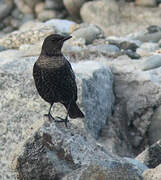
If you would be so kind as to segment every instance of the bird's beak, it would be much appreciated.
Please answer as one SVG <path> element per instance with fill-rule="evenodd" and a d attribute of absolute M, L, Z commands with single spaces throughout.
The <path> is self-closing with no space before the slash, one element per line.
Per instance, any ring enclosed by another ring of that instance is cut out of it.
<path fill-rule="evenodd" d="M 72 38 L 72 36 L 68 36 L 64 38 L 63 37 L 63 41 L 65 41 L 71 38 Z"/>

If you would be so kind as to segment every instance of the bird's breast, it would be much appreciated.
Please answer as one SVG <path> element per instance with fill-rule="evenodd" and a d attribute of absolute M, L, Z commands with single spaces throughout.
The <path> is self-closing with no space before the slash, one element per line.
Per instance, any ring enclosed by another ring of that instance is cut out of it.
<path fill-rule="evenodd" d="M 45 57 L 39 57 L 39 58 L 36 63 L 37 63 L 38 66 L 44 69 L 49 69 L 47 70 L 53 69 L 57 69 L 65 65 L 65 62 L 63 58 L 59 57 L 51 57 L 53 58 L 47 57 L 49 58 Z"/>

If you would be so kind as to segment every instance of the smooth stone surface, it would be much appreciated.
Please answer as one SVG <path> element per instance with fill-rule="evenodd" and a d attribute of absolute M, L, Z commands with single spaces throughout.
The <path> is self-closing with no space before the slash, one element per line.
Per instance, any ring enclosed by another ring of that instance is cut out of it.
<path fill-rule="evenodd" d="M 62 10 L 64 7 L 63 0 L 45 0 L 45 6 L 47 9 L 51 9 L 54 10 L 52 9 L 57 10 Z"/>
<path fill-rule="evenodd" d="M 57 32 L 64 34 L 66 33 L 69 34 L 70 33 L 70 29 L 72 25 L 77 24 L 73 21 L 67 20 L 63 19 L 65 20 L 61 19 L 52 19 L 47 21 L 44 23 L 44 24 L 48 26 L 51 26 L 55 28 Z"/>
<path fill-rule="evenodd" d="M 98 56 L 101 55 L 109 57 L 119 57 L 117 56 L 121 55 L 121 51 L 120 50 L 117 46 L 113 45 L 105 44 L 101 44 L 99 45 L 94 45 L 88 46 L 88 51 L 92 54 L 90 55 L 94 55 L 94 54 Z"/>
<path fill-rule="evenodd" d="M 140 59 L 142 57 L 140 55 L 133 51 L 129 49 L 128 50 L 124 50 L 123 53 L 127 55 L 132 59 Z"/>
<path fill-rule="evenodd" d="M 129 38 L 130 39 L 126 38 L 122 38 L 121 36 L 121 38 L 113 36 L 108 37 L 106 38 L 109 43 L 109 44 L 113 44 L 117 46 L 121 49 L 127 50 L 128 49 L 135 51 L 136 51 L 137 48 L 141 46 L 142 42 L 138 40 L 132 40 Z"/>
<path fill-rule="evenodd" d="M 80 18 L 80 10 L 81 6 L 88 0 L 63 0 L 65 6 L 69 13 L 70 14 L 74 17 L 76 18 Z"/>
<path fill-rule="evenodd" d="M 84 22 L 85 22 L 98 25 L 100 27 L 106 32 L 108 31 L 105 31 L 106 27 L 110 26 L 110 25 L 119 23 L 120 18 L 119 11 L 118 3 L 117 3 L 114 1 L 106 0 L 102 0 L 104 1 L 93 1 L 84 3 L 80 11 L 81 16 Z M 101 22 L 100 20 L 101 18 Z"/>
<path fill-rule="evenodd" d="M 9 0 L 1 0 L 0 3 L 0 20 L 1 20 L 7 17 L 11 11 L 13 7 L 13 2 Z"/>
<path fill-rule="evenodd" d="M 86 44 L 90 44 L 96 39 L 102 38 L 104 37 L 104 33 L 103 32 L 98 26 L 90 24 L 88 25 L 85 24 L 84 26 L 82 25 L 84 27 L 81 27 L 73 32 L 72 33 L 73 36 L 75 36 L 75 38 L 84 38 L 86 40 Z"/>
<path fill-rule="evenodd" d="M 137 34 L 139 35 L 134 38 L 134 39 L 138 40 L 142 42 L 158 42 L 161 38 L 161 32 L 159 31 L 160 32 L 151 33 Z"/>
<path fill-rule="evenodd" d="M 37 20 L 44 21 L 42 22 L 49 20 L 50 19 L 57 18 L 57 15 L 56 11 L 50 10 L 44 10 L 39 13 L 37 18 L 39 19 Z"/>
<path fill-rule="evenodd" d="M 157 43 L 147 42 L 145 43 L 144 43 L 140 46 L 141 47 L 137 49 L 136 52 L 138 54 L 143 57 L 144 56 L 149 56 L 153 54 L 154 52 L 155 54 L 155 51 L 159 49 L 159 45 Z"/>
<path fill-rule="evenodd" d="M 143 61 L 142 66 L 142 70 L 146 71 L 149 70 L 160 67 L 161 65 L 161 55 L 154 55 L 150 57 Z"/>

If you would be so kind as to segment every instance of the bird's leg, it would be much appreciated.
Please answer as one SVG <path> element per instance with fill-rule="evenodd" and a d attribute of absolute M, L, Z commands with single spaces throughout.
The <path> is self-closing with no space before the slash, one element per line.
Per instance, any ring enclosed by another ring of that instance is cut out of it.
<path fill-rule="evenodd" d="M 50 120 L 51 119 L 55 121 L 55 119 L 51 114 L 50 112 L 52 107 L 54 103 L 51 103 L 48 114 L 44 114 L 44 116 L 48 116 Z"/>
<path fill-rule="evenodd" d="M 68 118 L 69 114 L 69 109 L 71 104 L 71 100 L 70 103 L 69 102 L 67 110 L 67 114 L 64 120 L 63 118 L 57 116 L 56 118 L 61 119 L 56 121 L 57 122 L 64 122 L 66 127 L 67 127 L 67 122 L 69 122 Z"/>

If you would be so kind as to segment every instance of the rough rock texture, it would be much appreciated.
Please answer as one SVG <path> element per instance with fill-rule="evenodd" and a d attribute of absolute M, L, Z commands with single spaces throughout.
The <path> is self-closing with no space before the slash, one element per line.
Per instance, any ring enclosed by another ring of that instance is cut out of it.
<path fill-rule="evenodd" d="M 142 179 L 142 178 L 130 173 L 128 167 L 123 167 L 119 165 L 118 166 L 115 170 L 115 168 L 106 168 L 101 166 L 95 165 L 88 165 L 90 166 L 85 166 L 76 170 L 62 178 L 62 180 L 117 180 L 115 179 L 123 180 L 127 179 L 128 180 L 138 180 Z"/>
<path fill-rule="evenodd" d="M 161 178 L 161 164 L 156 167 L 157 168 L 146 170 L 143 174 L 143 179 L 146 180 L 160 180 Z"/>
<path fill-rule="evenodd" d="M 161 89 L 159 77 L 159 68 L 156 70 L 148 71 L 144 72 L 140 70 L 141 62 L 139 63 L 135 61 L 131 61 L 125 56 L 120 57 L 111 62 L 110 60 L 106 63 L 110 66 L 114 76 L 114 81 L 115 103 L 114 114 L 108 122 L 108 126 L 105 126 L 102 132 L 103 139 L 100 141 L 110 149 L 110 146 L 115 152 L 118 148 L 116 147 L 119 146 L 126 149 L 125 144 L 122 144 L 120 140 L 121 139 L 128 144 L 128 148 L 130 151 L 131 144 L 133 149 L 137 153 L 138 147 L 140 153 L 145 144 L 148 144 L 147 138 L 145 138 L 149 128 L 152 119 L 151 118 L 157 107 L 159 107 L 161 100 Z M 115 138 L 119 136 L 121 138 Z M 111 140 L 114 138 L 116 140 Z M 121 155 L 118 151 L 117 153 Z M 115 128 L 115 132 L 113 131 Z"/>
<path fill-rule="evenodd" d="M 61 179 L 65 175 L 82 166 L 87 165 L 87 169 L 84 169 L 84 173 L 79 172 L 82 177 L 80 179 L 88 180 L 88 177 L 92 178 L 97 177 L 101 177 L 106 179 L 111 174 L 110 176 L 113 180 L 116 177 L 120 177 L 120 179 L 124 179 L 125 175 L 129 179 L 141 179 L 141 170 L 135 166 L 122 159 L 113 157 L 108 154 L 102 147 L 98 146 L 93 138 L 85 135 L 85 133 L 80 132 L 77 128 L 71 125 L 65 129 L 63 124 L 55 124 L 55 122 L 50 122 L 47 120 L 23 145 L 19 147 L 19 148 L 13 157 L 13 168 L 17 171 L 19 179 L 33 179 L 37 180 L 41 178 L 50 179 L 55 179 L 53 178 Z M 97 170 L 94 174 L 94 172 L 97 168 Z M 101 172 L 103 173 L 101 176 Z"/>
<path fill-rule="evenodd" d="M 15 150 L 15 145 L 25 139 L 28 130 L 32 129 L 32 126 L 36 119 L 38 120 L 42 118 L 44 114 L 48 111 L 49 105 L 41 99 L 36 91 L 32 75 L 32 68 L 35 61 L 37 57 L 22 58 L 23 53 L 18 50 L 8 50 L 0 53 L 0 91 L 1 89 L 0 97 L 1 101 L 0 106 L 1 111 L 0 114 L 1 119 L 0 124 L 0 155 L 1 159 L 0 168 L 0 175 L 5 178 L 6 176 L 10 177 L 9 160 L 10 162 L 10 153 Z M 112 76 L 110 69 L 101 65 L 100 63 L 92 62 L 88 63 L 84 63 L 77 65 L 73 65 L 73 67 L 77 73 L 76 74 L 78 86 L 79 106 L 85 109 L 86 119 L 84 119 L 85 125 L 90 131 L 93 135 L 98 136 L 99 132 L 106 122 L 109 115 L 111 115 L 111 110 L 113 106 Z M 62 106 L 56 105 L 54 108 L 53 114 L 55 112 L 54 116 L 58 115 L 64 117 L 65 110 Z M 71 121 L 81 128 L 84 126 L 82 119 L 74 119 Z M 104 101 L 105 98 L 108 101 Z"/>
<path fill-rule="evenodd" d="M 33 44 L 37 42 L 38 41 L 42 40 L 47 36 L 50 34 L 55 33 L 55 29 L 49 26 L 44 26 L 46 27 L 41 27 L 33 29 L 27 30 L 25 30 L 15 31 L 2 37 L 0 40 L 0 45 L 2 45 L 8 48 L 18 48 L 23 44 Z"/>
<path fill-rule="evenodd" d="M 113 77 L 111 72 L 109 68 L 104 66 L 99 63 L 90 61 L 88 62 L 89 61 L 85 62 L 81 62 L 77 64 L 75 64 L 74 69 L 77 73 L 82 82 L 80 83 L 78 80 L 78 86 L 82 87 L 78 89 L 80 94 L 81 92 L 80 98 L 82 97 L 82 104 L 85 114 L 84 123 L 86 128 L 97 138 L 99 135 L 101 130 L 107 122 L 112 113 L 114 101 L 113 88 Z"/>
<path fill-rule="evenodd" d="M 161 164 L 161 140 L 158 141 L 154 144 L 148 148 L 146 149 L 140 154 L 136 157 L 136 159 L 145 164 L 150 168 L 154 168 L 160 164 Z"/>

